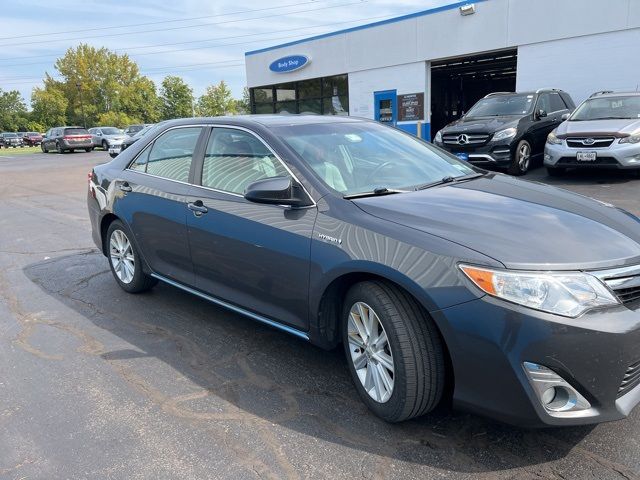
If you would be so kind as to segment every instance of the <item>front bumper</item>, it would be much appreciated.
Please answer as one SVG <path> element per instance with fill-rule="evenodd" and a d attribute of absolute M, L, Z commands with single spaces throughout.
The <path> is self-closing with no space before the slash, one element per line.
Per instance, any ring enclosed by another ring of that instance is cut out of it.
<path fill-rule="evenodd" d="M 640 169 L 640 144 L 619 144 L 617 138 L 609 147 L 599 148 L 587 147 L 574 148 L 567 146 L 566 141 L 561 144 L 552 144 L 546 143 L 544 153 L 544 165 L 553 168 L 595 168 L 618 169 Z M 596 152 L 596 161 L 578 161 L 576 156 L 578 151 L 583 151 Z"/>
<path fill-rule="evenodd" d="M 458 407 L 516 425 L 530 427 L 591 424 L 616 420 L 626 417 L 640 401 L 640 384 L 619 397 L 619 391 L 629 367 L 640 361 L 640 309 L 632 310 L 623 306 L 587 313 L 574 320 L 529 309 L 487 296 L 479 299 L 432 313 L 441 330 L 450 353 L 455 381 L 454 404 Z M 524 362 L 532 362 L 551 368 L 589 401 L 592 407 L 561 418 L 550 414 L 542 405 L 523 367 Z"/>
<path fill-rule="evenodd" d="M 513 139 L 508 139 L 502 142 L 494 142 L 490 141 L 485 144 L 476 146 L 470 146 L 452 145 L 440 143 L 434 143 L 439 147 L 459 157 L 467 156 L 469 162 L 475 165 L 501 167 L 508 167 L 512 161 L 512 147 L 510 141 Z"/>

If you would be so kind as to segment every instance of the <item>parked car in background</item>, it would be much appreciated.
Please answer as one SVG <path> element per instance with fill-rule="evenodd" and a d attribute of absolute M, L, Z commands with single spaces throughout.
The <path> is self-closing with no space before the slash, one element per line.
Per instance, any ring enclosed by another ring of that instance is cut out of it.
<path fill-rule="evenodd" d="M 36 146 L 41 144 L 42 140 L 42 136 L 40 133 L 36 132 L 25 132 L 23 136 L 23 141 L 25 145 L 32 146 Z"/>
<path fill-rule="evenodd" d="M 88 152 L 92 151 L 94 147 L 92 142 L 91 135 L 85 128 L 76 126 L 70 127 L 56 127 L 49 130 L 41 143 L 42 152 L 47 153 L 54 150 L 60 153 L 72 152 L 77 149 L 82 149 Z"/>
<path fill-rule="evenodd" d="M 13 132 L 3 132 L 0 136 L 0 147 L 9 148 L 23 147 L 24 145 L 21 137 L 19 137 L 17 133 Z"/>
<path fill-rule="evenodd" d="M 327 349 L 342 345 L 356 391 L 372 412 L 388 421 L 397 422 L 428 413 L 443 400 L 507 422 L 529 426 L 590 424 L 627 417 L 640 401 L 640 223 L 634 215 L 584 196 L 542 184 L 484 171 L 408 134 L 372 121 L 354 118 L 308 115 L 258 115 L 249 117 L 203 118 L 163 122 L 111 162 L 93 167 L 89 175 L 87 203 L 93 238 L 119 286 L 128 293 L 143 292 L 160 281 Z M 142 298 L 147 308 L 154 296 Z M 95 295 L 115 295 L 105 289 Z"/>
<path fill-rule="evenodd" d="M 568 119 L 552 132 L 548 136 L 545 148 L 544 163 L 550 176 L 564 173 L 568 168 L 589 169 L 593 168 L 630 170 L 640 175 L 640 93 L 616 93 L 607 91 L 594 94 L 577 107 Z"/>
<path fill-rule="evenodd" d="M 126 149 L 136 142 L 151 130 L 156 124 L 147 124 L 144 128 L 140 130 L 132 136 L 128 137 L 124 139 L 120 146 L 114 146 L 109 149 L 109 153 L 112 158 L 116 157 L 120 152 Z"/>
<path fill-rule="evenodd" d="M 132 136 L 147 126 L 151 125 L 149 124 L 135 124 L 133 125 L 127 126 L 124 131 L 125 135 Z"/>
<path fill-rule="evenodd" d="M 88 130 L 92 137 L 92 142 L 95 147 L 100 147 L 107 152 L 111 146 L 120 146 L 123 140 L 127 137 L 123 130 L 113 127 L 95 127 Z"/>
<path fill-rule="evenodd" d="M 506 168 L 511 175 L 523 175 L 527 173 L 533 161 L 542 156 L 547 135 L 563 121 L 575 107 L 572 99 L 566 92 L 556 89 L 540 89 L 535 91 L 518 93 L 506 92 L 491 93 L 480 100 L 460 119 L 448 125 L 437 133 L 434 139 L 434 143 L 468 162 L 482 166 Z"/>

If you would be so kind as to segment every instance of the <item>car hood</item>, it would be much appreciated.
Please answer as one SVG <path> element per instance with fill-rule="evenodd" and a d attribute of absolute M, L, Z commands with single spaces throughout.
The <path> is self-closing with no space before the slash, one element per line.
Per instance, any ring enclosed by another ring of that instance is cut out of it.
<path fill-rule="evenodd" d="M 553 269 L 563 270 L 608 268 L 640 263 L 640 219 L 627 212 L 586 197 L 542 184 L 514 179 L 502 174 L 487 174 L 482 178 L 434 187 L 417 192 L 362 198 L 354 201 L 360 208 L 371 215 L 449 240 L 493 258 L 509 268 L 542 270 Z"/>
<path fill-rule="evenodd" d="M 624 137 L 640 130 L 640 119 L 611 119 L 607 120 L 575 121 L 565 121 L 558 126 L 556 134 L 560 138 L 564 138 L 572 136 L 602 136 L 604 135 L 618 137 Z"/>
<path fill-rule="evenodd" d="M 468 118 L 464 117 L 447 125 L 442 131 L 442 133 L 452 134 L 470 132 L 495 132 L 502 129 L 516 126 L 521 118 L 521 116 L 493 116 L 489 117 L 482 117 Z"/>

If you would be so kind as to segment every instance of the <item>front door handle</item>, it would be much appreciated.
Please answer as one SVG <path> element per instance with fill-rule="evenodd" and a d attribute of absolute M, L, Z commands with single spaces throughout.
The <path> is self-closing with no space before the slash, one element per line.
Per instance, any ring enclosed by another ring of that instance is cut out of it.
<path fill-rule="evenodd" d="M 126 192 L 132 192 L 132 187 L 127 183 L 129 182 L 124 182 L 119 187 L 121 191 Z"/>
<path fill-rule="evenodd" d="M 199 216 L 208 212 L 208 208 L 205 206 L 201 200 L 197 200 L 194 202 L 188 203 L 187 205 L 189 209 L 193 211 L 196 216 Z"/>

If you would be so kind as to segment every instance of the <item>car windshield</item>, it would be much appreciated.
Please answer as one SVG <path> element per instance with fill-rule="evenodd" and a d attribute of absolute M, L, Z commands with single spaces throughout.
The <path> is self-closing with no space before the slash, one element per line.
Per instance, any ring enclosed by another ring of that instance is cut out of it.
<path fill-rule="evenodd" d="M 5 133 L 4 136 L 8 138 L 13 138 L 17 137 L 17 134 L 15 133 Z"/>
<path fill-rule="evenodd" d="M 530 94 L 515 94 L 513 95 L 497 95 L 481 99 L 464 115 L 468 118 L 478 117 L 497 116 L 525 115 L 532 111 L 534 100 L 534 95 Z"/>
<path fill-rule="evenodd" d="M 140 137 L 145 135 L 148 131 L 152 129 L 155 125 L 148 125 L 150 126 L 146 126 L 137 132 L 134 136 L 135 137 Z"/>
<path fill-rule="evenodd" d="M 40 136 L 40 134 L 36 132 L 27 132 L 26 135 L 27 136 L 31 137 L 32 136 Z"/>
<path fill-rule="evenodd" d="M 476 173 L 470 166 L 447 153 L 400 131 L 372 122 L 343 122 L 326 124 L 292 125 L 273 128 L 274 133 L 296 151 L 326 185 L 345 195 L 355 195 L 373 191 L 412 190 L 423 185 L 441 181 L 446 178 L 454 178 Z"/>
<path fill-rule="evenodd" d="M 144 128 L 144 126 L 140 125 L 134 125 L 136 126 L 131 126 L 127 129 L 130 133 L 134 133 L 138 132 Z"/>
<path fill-rule="evenodd" d="M 640 95 L 636 96 L 616 96 L 588 99 L 578 107 L 568 120 L 572 121 L 582 121 L 608 119 L 640 119 Z"/>
<path fill-rule="evenodd" d="M 122 131 L 121 130 L 114 127 L 104 127 L 106 128 L 101 128 L 102 133 L 105 135 L 117 135 L 122 133 Z"/>

